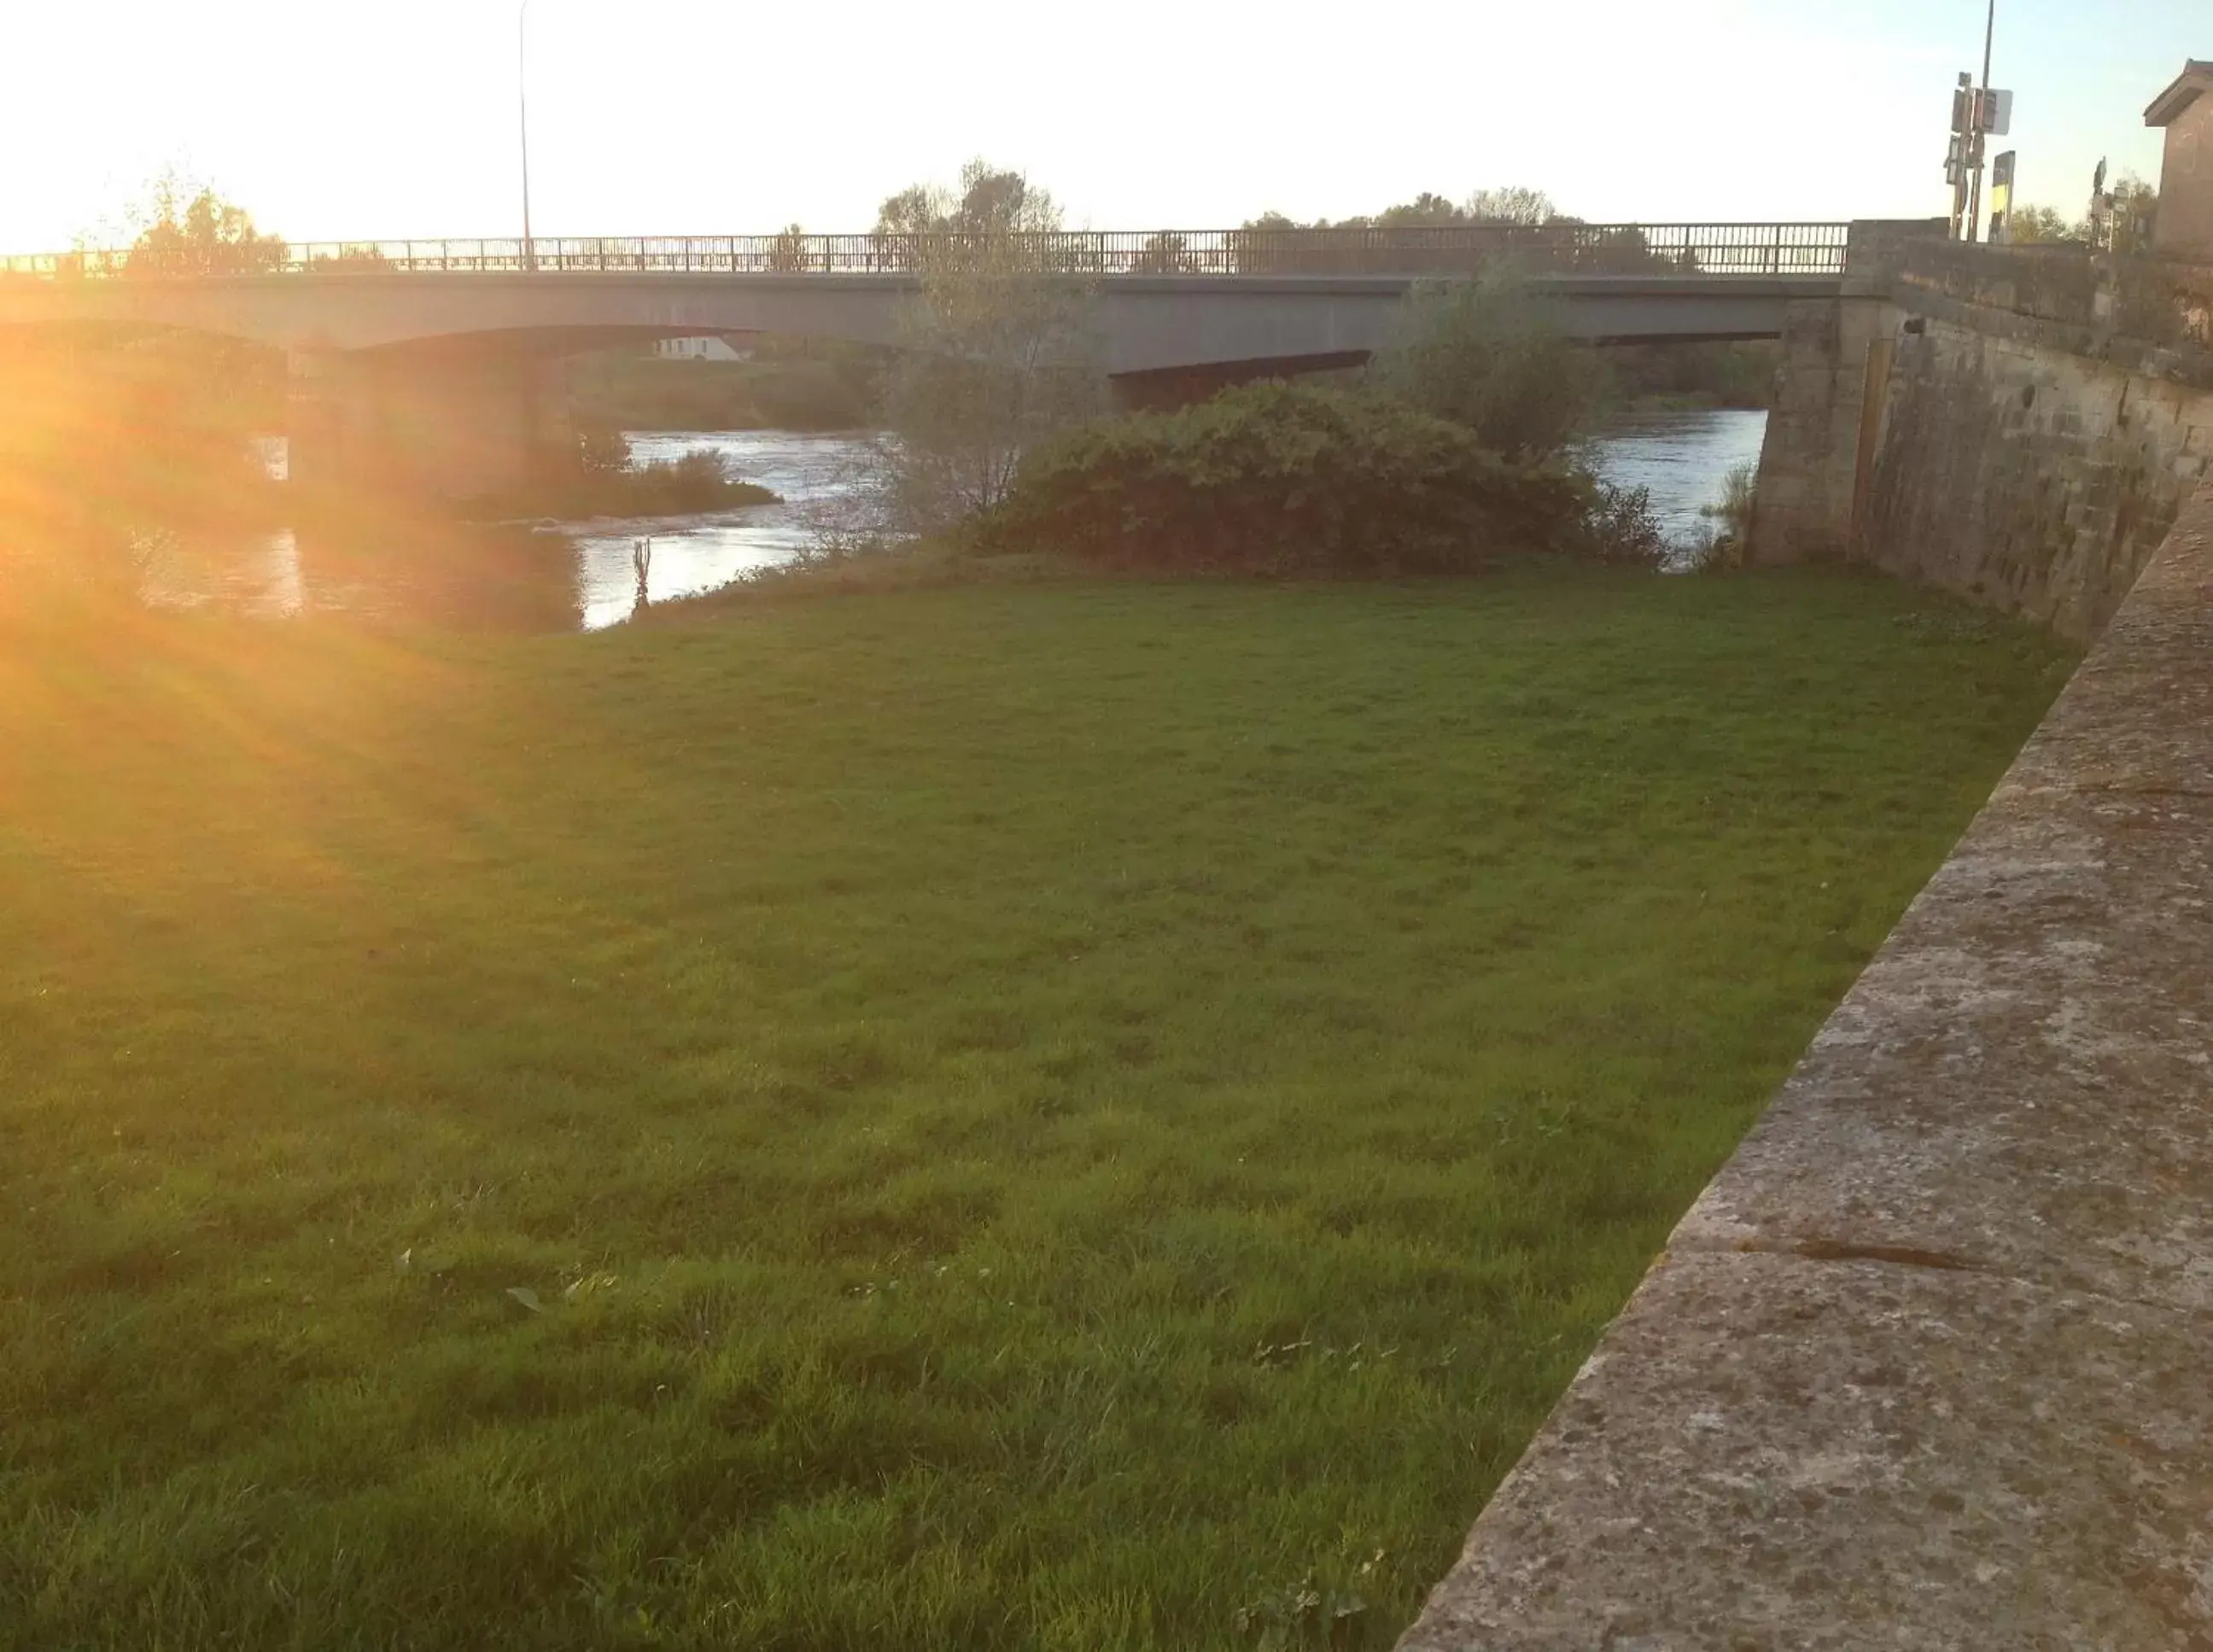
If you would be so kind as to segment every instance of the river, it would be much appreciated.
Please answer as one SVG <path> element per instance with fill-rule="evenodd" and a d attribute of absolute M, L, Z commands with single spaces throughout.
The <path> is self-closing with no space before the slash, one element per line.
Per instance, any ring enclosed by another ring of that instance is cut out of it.
<path fill-rule="evenodd" d="M 629 437 L 634 460 L 650 463 L 704 447 L 723 454 L 734 474 L 771 488 L 783 503 L 680 519 L 590 521 L 440 531 L 443 542 L 398 556 L 390 546 L 336 546 L 286 528 L 206 542 L 155 535 L 143 557 L 146 598 L 158 607 L 216 605 L 273 617 L 320 611 L 532 631 L 600 629 L 630 619 L 638 603 L 642 559 L 645 600 L 658 604 L 710 592 L 798 558 L 859 487 L 873 438 L 853 435 L 748 431 L 638 433 Z M 1701 411 L 1629 415 L 1614 422 L 1589 444 L 1586 455 L 1598 474 L 1619 486 L 1646 488 L 1670 543 L 1686 546 L 1701 530 L 1703 509 L 1717 501 L 1730 470 L 1757 460 L 1767 418 L 1764 412 Z M 268 462 L 281 471 L 283 454 L 272 450 Z"/>

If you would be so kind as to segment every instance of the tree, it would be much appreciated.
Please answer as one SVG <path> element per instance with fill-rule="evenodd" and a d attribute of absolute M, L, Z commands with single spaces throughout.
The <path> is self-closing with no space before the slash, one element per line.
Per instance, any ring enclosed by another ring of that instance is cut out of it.
<path fill-rule="evenodd" d="M 1559 216 L 1548 195 L 1540 191 L 1518 186 L 1477 190 L 1469 197 L 1463 210 L 1468 223 L 1541 226 L 1553 221 Z"/>
<path fill-rule="evenodd" d="M 795 222 L 789 224 L 772 239 L 768 256 L 769 267 L 772 271 L 781 272 L 796 272 L 805 270 L 808 264 L 805 232 L 802 225 Z"/>
<path fill-rule="evenodd" d="M 880 207 L 875 234 L 882 236 L 918 236 L 941 231 L 950 211 L 950 198 L 942 188 L 919 183 L 886 198 Z"/>
<path fill-rule="evenodd" d="M 369 243 L 341 244 L 335 253 L 315 253 L 309 259 L 308 267 L 314 272 L 344 271 L 350 273 L 390 270 L 393 263 L 377 246 Z"/>
<path fill-rule="evenodd" d="M 282 237 L 259 235 L 247 210 L 223 198 L 210 185 L 187 183 L 172 171 L 154 180 L 147 204 L 135 215 L 139 227 L 125 264 L 128 273 L 256 273 L 283 268 L 289 260 L 288 249 Z"/>
<path fill-rule="evenodd" d="M 2129 258 L 2149 253 L 2159 203 L 2157 188 L 2132 174 L 2124 174 L 2109 192 L 2110 210 L 2102 223 L 2087 218 L 2071 223 L 2052 208 L 2033 205 L 2017 208 L 2006 219 L 2006 236 L 2010 244 L 2081 247 Z"/>
<path fill-rule="evenodd" d="M 918 245 L 924 290 L 902 320 L 904 352 L 887 376 L 883 418 L 893 438 L 888 457 L 893 527 L 905 533 L 936 533 L 997 506 L 1005 497 L 1023 451 L 1098 410 L 1103 385 L 1092 320 L 1093 292 L 1049 235 L 1060 226 L 1052 198 L 1015 173 L 996 172 L 978 160 L 964 169 L 959 198 L 919 185 L 888 199 L 879 220 L 903 226 L 893 233 L 930 237 Z"/>
<path fill-rule="evenodd" d="M 1031 185 L 1025 175 L 1016 171 L 995 169 L 980 157 L 967 162 L 961 173 L 957 193 L 934 184 L 918 183 L 887 198 L 880 206 L 875 231 L 879 235 L 925 236 L 1028 234 L 1057 231 L 1061 228 L 1060 211 L 1050 195 Z"/>
<path fill-rule="evenodd" d="M 1060 214 L 1048 194 L 1032 189 L 1024 175 L 1012 171 L 995 171 L 979 157 L 965 166 L 960 180 L 961 197 L 948 228 L 963 234 L 985 235 L 1052 231 L 1060 229 Z"/>
<path fill-rule="evenodd" d="M 1424 192 L 1408 202 L 1393 205 L 1374 217 L 1373 223 L 1380 227 L 1420 227 L 1458 225 L 1467 221 L 1463 209 L 1442 195 Z"/>
<path fill-rule="evenodd" d="M 930 260 L 960 259 L 971 242 L 985 249 L 997 237 L 1047 235 L 1062 228 L 1059 210 L 1048 193 L 1032 186 L 1020 172 L 996 169 L 980 157 L 965 165 L 956 192 L 929 183 L 918 183 L 886 198 L 880 206 L 875 234 L 894 243 L 884 249 L 885 260 L 896 268 L 920 269 Z"/>
<path fill-rule="evenodd" d="M 1405 302 L 1395 340 L 1371 367 L 1372 380 L 1385 392 L 1426 412 L 1471 428 L 1486 447 L 1516 460 L 1533 460 L 1553 455 L 1568 444 L 1593 418 L 1606 392 L 1605 369 L 1593 352 L 1568 338 L 1552 307 L 1512 268 L 1495 265 L 1466 281 L 1422 283 Z"/>
<path fill-rule="evenodd" d="M 2123 257 L 2143 256 L 2150 253 L 2159 202 L 2158 189 L 2139 178 L 2125 174 L 2111 190 L 2112 204 L 2106 239 L 2107 249 Z"/>
<path fill-rule="evenodd" d="M 2010 243 L 2022 245 L 2084 245 L 2082 226 L 2071 223 L 2055 209 L 2039 205 L 2015 208 L 2006 218 L 2005 231 Z"/>
<path fill-rule="evenodd" d="M 1158 232 L 1147 238 L 1132 267 L 1134 273 L 1155 274 L 1193 273 L 1199 268 L 1199 261 L 1185 235 L 1173 232 Z"/>
<path fill-rule="evenodd" d="M 1359 214 L 1334 223 L 1324 218 L 1303 224 L 1272 210 L 1241 225 L 1247 230 L 1445 227 L 1473 224 L 1499 224 L 1538 227 L 1560 219 L 1548 194 L 1522 186 L 1478 189 L 1460 203 L 1430 191 L 1373 214 Z"/>

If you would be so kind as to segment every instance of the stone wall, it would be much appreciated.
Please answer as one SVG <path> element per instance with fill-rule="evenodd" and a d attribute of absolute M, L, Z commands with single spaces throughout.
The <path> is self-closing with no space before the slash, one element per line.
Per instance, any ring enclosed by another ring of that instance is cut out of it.
<path fill-rule="evenodd" d="M 2213 266 L 2097 257 L 2080 249 L 1993 248 L 1896 233 L 1860 245 L 1841 301 L 1794 308 L 1786 332 L 1783 376 L 1763 454 L 1750 550 L 1755 563 L 1787 563 L 1850 557 L 2038 619 L 2080 641 L 2094 637 L 2109 618 L 2190 493 L 2213 469 Z"/>
<path fill-rule="evenodd" d="M 573 467 L 576 448 L 564 366 L 559 359 L 463 344 L 440 350 L 291 353 L 290 359 L 290 475 L 299 485 L 459 501 L 510 498 Z"/>
<path fill-rule="evenodd" d="M 1794 302 L 1787 308 L 1782 340 L 1783 359 L 1776 402 L 1771 410 L 1761 454 L 1750 537 L 1754 560 L 1772 563 L 1843 559 L 1854 541 L 1871 352 L 1895 323 L 1887 303 L 1871 296 Z"/>
<path fill-rule="evenodd" d="M 1862 221 L 1851 225 L 1842 295 L 1792 302 L 1786 308 L 1781 337 L 1783 361 L 1761 457 L 1749 539 L 1751 560 L 1764 564 L 1842 559 L 1851 549 L 1874 434 L 1869 421 L 1869 397 L 1878 395 L 1882 342 L 1896 322 L 1887 304 L 1888 282 L 1910 247 L 1943 236 L 1947 224 L 1942 221 Z"/>
<path fill-rule="evenodd" d="M 1772 1108 L 1702 1198 L 1474 1527 L 1465 1552 L 1402 1644 L 1407 1652 L 1529 1652 L 1573 1648 L 2013 1649 L 2213 1647 L 2213 1085 L 2207 1082 L 2213 972 L 2213 485 L 2184 515 L 1985 808 L 1824 1028 Z"/>
<path fill-rule="evenodd" d="M 2003 610 L 2026 614 L 2078 641 L 2094 637 L 2114 612 L 2188 497 L 2213 467 L 2213 392 L 2076 354 L 2037 328 L 1996 329 L 1990 318 L 1954 314 L 1906 317 L 1890 355 L 1879 440 L 1853 541 L 1856 556 L 1891 571 L 1942 586 Z"/>
<path fill-rule="evenodd" d="M 2160 251 L 2171 256 L 2213 260 L 2213 94 L 2199 93 L 2167 125 L 2155 236 Z M 2192 62 L 2193 71 L 2213 67 Z"/>

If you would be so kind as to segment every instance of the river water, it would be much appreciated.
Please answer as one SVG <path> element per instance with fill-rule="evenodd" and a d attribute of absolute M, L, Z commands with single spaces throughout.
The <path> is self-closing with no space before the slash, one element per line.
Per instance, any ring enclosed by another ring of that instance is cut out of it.
<path fill-rule="evenodd" d="M 339 544 L 286 528 L 205 542 L 155 535 L 143 557 L 146 598 L 162 607 L 218 605 L 271 618 L 317 611 L 535 631 L 601 629 L 631 618 L 640 600 L 661 604 L 711 591 L 798 558 L 863 491 L 874 438 L 866 435 L 752 431 L 634 433 L 629 440 L 637 463 L 671 459 L 701 447 L 723 454 L 734 475 L 770 487 L 783 502 L 687 518 L 549 522 L 454 530 L 402 556 L 392 546 Z M 1648 489 L 1655 514 L 1673 543 L 1686 546 L 1697 537 L 1731 469 L 1757 460 L 1766 421 L 1765 412 L 1698 411 L 1631 415 L 1616 421 L 1589 444 L 1586 456 L 1599 474 L 1616 485 Z M 274 449 L 267 460 L 281 474 L 283 453 Z"/>

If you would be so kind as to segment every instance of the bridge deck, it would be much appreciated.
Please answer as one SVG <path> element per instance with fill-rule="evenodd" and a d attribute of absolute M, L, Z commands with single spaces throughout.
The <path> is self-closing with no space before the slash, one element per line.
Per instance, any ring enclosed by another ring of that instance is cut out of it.
<path fill-rule="evenodd" d="M 252 274 L 338 274 L 373 268 L 393 273 L 679 273 L 763 275 L 903 273 L 974 259 L 983 247 L 1019 267 L 1090 276 L 1417 275 L 1465 273 L 1501 255 L 1533 270 L 1600 274 L 1669 273 L 1686 276 L 1839 275 L 1844 269 L 1850 226 L 1835 223 L 1590 224 L 1558 222 L 1543 224 L 1492 223 L 1135 231 L 1076 231 L 994 236 L 882 234 L 371 241 L 290 244 L 271 239 L 221 247 L 106 249 L 0 259 L 0 272 L 46 278 Z"/>

